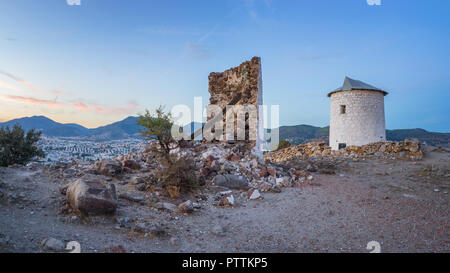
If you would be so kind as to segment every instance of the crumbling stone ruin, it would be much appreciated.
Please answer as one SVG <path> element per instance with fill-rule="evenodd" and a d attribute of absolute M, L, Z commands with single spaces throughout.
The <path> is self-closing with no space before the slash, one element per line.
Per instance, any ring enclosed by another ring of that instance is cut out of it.
<path fill-rule="evenodd" d="M 220 73 L 213 72 L 209 76 L 210 105 L 216 105 L 222 110 L 227 110 L 223 116 L 223 128 L 217 128 L 212 125 L 211 132 L 226 133 L 226 140 L 240 140 L 244 137 L 248 147 L 258 156 L 262 156 L 260 138 L 262 138 L 260 131 L 263 127 L 261 112 L 258 113 L 259 107 L 263 102 L 262 84 L 261 61 L 260 57 L 254 57 L 249 61 L 247 61 L 236 67 L 232 68 Z M 231 134 L 227 132 L 226 123 L 227 120 L 234 123 Z M 239 115 L 245 116 L 245 122 L 244 126 L 238 125 Z M 218 113 L 215 113 L 208 117 L 208 122 L 217 122 L 214 118 Z M 221 123 L 216 123 L 219 127 Z M 245 111 L 239 112 L 241 110 Z"/>
<path fill-rule="evenodd" d="M 344 157 L 361 158 L 368 157 L 391 158 L 395 159 L 418 160 L 422 159 L 423 155 L 420 142 L 415 139 L 408 139 L 403 142 L 379 142 L 361 146 L 351 146 L 338 150 L 333 150 L 324 143 L 308 143 L 290 147 L 271 153 L 265 155 L 263 159 L 274 163 L 278 163 L 286 161 L 295 157 L 301 158 L 316 157 Z"/>

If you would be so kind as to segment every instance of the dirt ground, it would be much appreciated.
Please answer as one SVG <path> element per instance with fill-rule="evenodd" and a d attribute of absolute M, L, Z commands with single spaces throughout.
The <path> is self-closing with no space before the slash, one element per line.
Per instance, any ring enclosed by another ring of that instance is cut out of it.
<path fill-rule="evenodd" d="M 92 217 L 83 220 L 74 215 L 63 214 L 61 210 L 65 202 L 65 196 L 58 192 L 63 183 L 52 182 L 46 173 L 39 169 L 34 171 L 24 168 L 0 168 L 0 252 L 41 252 L 40 243 L 44 238 L 52 237 L 64 242 L 75 241 L 80 243 L 82 252 L 104 252 L 106 247 L 122 245 L 127 252 L 355 252 L 367 253 L 366 245 L 371 241 L 380 242 L 382 252 L 450 252 L 449 206 L 450 166 L 450 152 L 427 147 L 424 159 L 416 162 L 397 160 L 375 159 L 354 161 L 350 159 L 338 167 L 337 174 L 330 175 L 313 173 L 313 180 L 306 181 L 298 188 L 283 188 L 281 193 L 264 193 L 262 200 L 250 201 L 238 191 L 233 191 L 236 201 L 235 206 L 227 208 L 215 206 L 219 189 L 211 188 L 192 198 L 201 208 L 191 214 L 166 211 L 147 204 L 142 204 L 121 199 L 116 215 L 108 217 Z"/>

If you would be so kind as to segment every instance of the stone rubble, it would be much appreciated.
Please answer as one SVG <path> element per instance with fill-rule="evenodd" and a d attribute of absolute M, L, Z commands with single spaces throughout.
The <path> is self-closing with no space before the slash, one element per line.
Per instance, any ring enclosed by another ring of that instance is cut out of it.
<path fill-rule="evenodd" d="M 350 146 L 340 150 L 336 151 L 333 150 L 324 143 L 314 143 L 302 144 L 297 146 L 293 146 L 274 152 L 264 155 L 264 158 L 268 161 L 275 163 L 280 163 L 295 158 L 299 158 L 306 159 L 310 157 L 340 157 L 363 158 L 369 157 L 388 158 L 393 158 L 411 160 L 421 160 L 423 156 L 423 152 L 421 150 L 421 145 L 419 141 L 415 139 L 407 139 L 402 142 L 379 142 L 361 146 Z"/>
<path fill-rule="evenodd" d="M 279 151 L 268 153 L 262 159 L 253 154 L 245 143 L 192 143 L 183 148 L 174 149 L 171 153 L 179 157 L 186 157 L 192 160 L 196 168 L 192 171 L 205 188 L 217 187 L 222 191 L 226 189 L 233 190 L 218 197 L 216 204 L 220 207 L 231 207 L 236 205 L 235 193 L 249 200 L 263 199 L 263 193 L 280 193 L 283 188 L 294 187 L 300 187 L 304 183 L 314 180 L 312 173 L 335 174 L 336 165 L 345 158 L 357 159 L 367 157 L 417 159 L 423 158 L 420 143 L 414 140 L 406 140 L 402 142 L 385 142 L 375 143 L 359 147 L 348 147 L 339 151 L 333 151 L 323 143 L 311 143 L 287 148 Z M 61 188 L 61 193 L 66 193 L 68 203 L 74 210 L 89 214 L 104 214 L 113 213 L 117 204 L 109 187 L 116 185 L 120 185 L 118 195 L 119 199 L 142 205 L 148 205 L 172 213 L 193 213 L 199 205 L 190 200 L 180 203 L 173 204 L 163 196 L 163 186 L 158 177 L 158 170 L 162 167 L 153 153 L 153 148 L 157 147 L 157 143 L 151 143 L 142 150 L 117 157 L 111 160 L 102 160 L 98 162 L 88 164 L 75 162 L 62 165 L 49 167 L 49 174 L 56 179 L 64 179 L 66 186 Z M 91 185 L 85 181 L 85 176 L 95 177 L 99 184 Z M 73 194 L 79 191 L 90 198 L 81 198 Z M 109 197 L 105 198 L 102 194 L 109 192 Z M 200 197 L 197 201 L 204 202 Z"/>

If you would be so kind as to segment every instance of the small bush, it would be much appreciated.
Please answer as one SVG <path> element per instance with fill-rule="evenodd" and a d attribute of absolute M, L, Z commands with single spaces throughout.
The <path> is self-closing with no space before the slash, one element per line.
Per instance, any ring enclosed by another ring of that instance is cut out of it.
<path fill-rule="evenodd" d="M 5 127 L 0 128 L 0 166 L 6 167 L 15 164 L 25 164 L 35 157 L 44 157 L 44 152 L 39 148 L 35 145 L 39 140 L 42 132 L 37 132 L 33 129 L 25 133 L 22 127 L 16 124 L 11 131 L 9 127 L 3 128 Z"/>
<path fill-rule="evenodd" d="M 192 159 L 185 157 L 178 157 L 170 153 L 170 151 L 181 146 L 174 139 L 171 134 L 171 130 L 173 122 L 170 113 L 165 113 L 163 108 L 161 105 L 153 116 L 147 109 L 145 114 L 139 116 L 138 124 L 145 128 L 140 132 L 145 139 L 156 139 L 159 147 L 152 149 L 163 166 L 158 172 L 159 179 L 163 182 L 165 189 L 171 198 L 177 198 L 181 192 L 191 191 L 199 185 L 197 178 L 195 174 L 196 167 Z"/>
<path fill-rule="evenodd" d="M 138 118 L 137 124 L 143 127 L 144 129 L 140 131 L 141 135 L 148 140 L 157 139 L 160 149 L 155 149 L 154 151 L 158 156 L 163 158 L 167 161 L 170 161 L 171 159 L 169 155 L 171 150 L 178 147 L 176 142 L 173 138 L 171 134 L 172 123 L 173 125 L 171 114 L 164 112 L 164 108 L 160 105 L 155 114 L 151 114 L 147 109 L 145 115 L 139 115 L 139 120 Z"/>
<path fill-rule="evenodd" d="M 180 192 L 189 192 L 195 189 L 199 184 L 196 176 L 194 172 L 195 166 L 193 160 L 186 157 L 175 158 L 175 156 L 171 156 L 170 164 L 167 164 L 167 161 L 163 163 L 164 167 L 158 173 L 160 180 L 164 183 L 164 187 L 172 198 L 177 198 Z"/>
<path fill-rule="evenodd" d="M 291 145 L 289 141 L 285 140 L 281 140 L 278 145 L 277 151 L 278 150 L 279 150 L 290 147 Z"/>

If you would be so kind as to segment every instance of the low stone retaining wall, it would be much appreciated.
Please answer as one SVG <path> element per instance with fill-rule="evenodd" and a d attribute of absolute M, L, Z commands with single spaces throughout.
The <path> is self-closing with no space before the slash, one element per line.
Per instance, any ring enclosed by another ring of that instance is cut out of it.
<path fill-rule="evenodd" d="M 286 148 L 281 150 L 264 155 L 264 158 L 269 161 L 275 163 L 283 162 L 290 159 L 297 157 L 305 158 L 313 156 L 316 157 L 349 157 L 356 158 L 373 157 L 399 159 L 414 160 L 421 160 L 423 156 L 421 149 L 421 145 L 419 141 L 415 139 L 407 139 L 402 142 L 379 142 L 361 146 L 350 146 L 338 151 L 333 151 L 324 143 L 313 143 L 303 144 Z"/>

